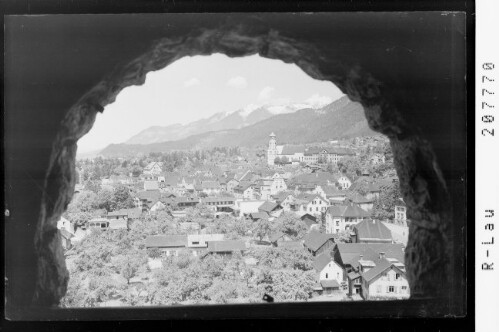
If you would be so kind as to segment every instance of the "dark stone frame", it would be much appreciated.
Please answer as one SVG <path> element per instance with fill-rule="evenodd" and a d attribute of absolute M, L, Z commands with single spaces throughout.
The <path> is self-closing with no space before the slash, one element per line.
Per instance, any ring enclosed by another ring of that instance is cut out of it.
<path fill-rule="evenodd" d="M 43 306 L 55 304 L 65 291 L 68 277 L 55 223 L 71 199 L 74 187 L 74 161 L 77 140 L 90 130 L 97 112 L 102 111 L 104 105 L 112 102 L 121 89 L 131 84 L 143 84 L 147 71 L 160 69 L 184 55 L 222 53 L 232 56 L 240 56 L 258 53 L 262 56 L 296 63 L 313 78 L 330 80 L 346 93 L 353 100 L 361 102 L 366 110 L 366 116 L 371 128 L 384 134 L 390 138 L 404 197 L 408 204 L 409 213 L 416 222 L 411 226 L 409 248 L 406 255 L 412 298 L 426 298 L 429 294 L 444 298 L 449 296 L 452 286 L 436 289 L 455 268 L 449 258 L 454 256 L 455 234 L 451 221 L 452 210 L 447 186 L 430 143 L 419 131 L 408 124 L 395 105 L 400 105 L 399 96 L 390 94 L 382 81 L 361 67 L 341 62 L 332 62 L 325 57 L 319 47 L 298 38 L 292 37 L 261 24 L 258 18 L 251 18 L 243 22 L 227 20 L 224 24 L 215 27 L 194 29 L 184 37 L 158 39 L 143 55 L 126 64 L 117 66 L 112 73 L 83 96 L 67 113 L 54 140 L 48 170 L 45 176 L 42 205 L 35 237 L 36 243 L 35 251 L 38 259 L 36 292 L 33 299 L 35 304 Z M 413 301 L 408 307 L 422 309 L 427 302 Z M 423 245 L 429 238 L 436 246 Z M 420 257 L 426 257 L 427 261 L 420 261 Z M 398 302 L 397 307 L 406 305 Z"/>

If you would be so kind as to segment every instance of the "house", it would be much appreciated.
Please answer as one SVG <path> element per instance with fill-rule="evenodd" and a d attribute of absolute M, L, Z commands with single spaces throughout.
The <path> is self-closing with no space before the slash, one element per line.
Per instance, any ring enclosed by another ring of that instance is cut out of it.
<path fill-rule="evenodd" d="M 282 232 L 275 232 L 268 237 L 268 242 L 270 242 L 272 246 L 277 247 L 281 247 L 281 245 L 283 242 L 287 242 L 292 241 L 292 238 L 288 235 Z"/>
<path fill-rule="evenodd" d="M 252 213 L 256 213 L 259 212 L 259 207 L 266 201 L 258 200 L 242 200 L 238 199 L 237 201 L 236 199 L 235 210 L 236 214 L 240 217 L 244 216 L 248 216 Z"/>
<path fill-rule="evenodd" d="M 362 296 L 365 300 L 382 299 L 406 299 L 410 297 L 410 291 L 405 269 L 397 260 L 391 259 L 387 259 L 382 256 L 379 260 L 375 262 L 375 266 L 364 271 L 361 271 L 362 283 Z"/>
<path fill-rule="evenodd" d="M 307 213 L 303 215 L 300 218 L 307 226 L 309 230 L 315 225 L 319 225 L 318 221 L 316 217 Z"/>
<path fill-rule="evenodd" d="M 71 249 L 72 247 L 72 240 L 75 236 L 75 235 L 71 233 L 64 228 L 60 228 L 59 230 L 61 238 L 62 246 L 65 250 Z"/>
<path fill-rule="evenodd" d="M 154 175 L 158 176 L 157 175 L 161 174 L 162 170 L 163 163 L 161 162 L 152 162 L 150 163 L 144 167 L 143 173 L 145 174 Z"/>
<path fill-rule="evenodd" d="M 217 181 L 202 181 L 201 184 L 201 191 L 207 195 L 218 194 L 220 193 L 222 188 L 221 187 L 219 182 Z"/>
<path fill-rule="evenodd" d="M 106 218 L 94 218 L 86 222 L 86 227 L 88 230 L 97 229 L 106 230 L 109 226 L 109 220 Z"/>
<path fill-rule="evenodd" d="M 294 197 L 292 193 L 288 191 L 284 192 L 281 192 L 275 195 L 273 195 L 274 200 L 282 206 L 283 210 L 287 212 L 291 211 L 292 207 L 294 204 Z"/>
<path fill-rule="evenodd" d="M 257 181 L 257 185 L 256 186 L 258 189 L 260 194 L 260 198 L 263 199 L 268 200 L 271 196 L 271 185 L 273 181 L 272 179 L 261 179 Z"/>
<path fill-rule="evenodd" d="M 351 237 L 353 243 L 393 243 L 393 239 L 390 231 L 381 221 L 372 219 L 366 219 L 353 226 L 353 234 Z"/>
<path fill-rule="evenodd" d="M 153 204 L 160 200 L 161 196 L 161 194 L 159 190 L 146 190 L 148 191 L 143 191 L 137 192 L 135 199 L 134 197 L 136 207 L 140 208 L 143 211 L 148 211 L 150 208 L 151 203 Z"/>
<path fill-rule="evenodd" d="M 190 250 L 193 256 L 198 256 L 204 254 L 206 251 L 208 246 L 208 242 L 213 241 L 224 241 L 224 234 L 192 234 L 187 236 L 187 246 Z"/>
<path fill-rule="evenodd" d="M 338 185 L 340 189 L 345 190 L 349 189 L 352 184 L 352 182 L 350 178 L 343 174 L 338 176 L 337 181 Z"/>
<path fill-rule="evenodd" d="M 324 252 L 329 250 L 333 246 L 335 242 L 333 236 L 334 235 L 322 233 L 314 230 L 305 235 L 304 244 L 305 248 L 315 256 L 319 255 Z"/>
<path fill-rule="evenodd" d="M 362 294 L 362 273 L 367 270 L 369 266 L 373 267 L 380 258 L 386 258 L 394 261 L 401 269 L 404 268 L 404 248 L 401 244 L 383 243 L 338 243 L 333 247 L 332 254 L 334 259 L 344 270 L 349 290 L 349 294 Z M 360 267 L 365 266 L 364 270 Z"/>
<path fill-rule="evenodd" d="M 282 214 L 283 210 L 280 204 L 274 202 L 266 201 L 262 204 L 262 205 L 258 207 L 258 211 L 261 212 L 267 213 L 270 217 L 278 217 Z"/>
<path fill-rule="evenodd" d="M 368 184 L 367 192 L 365 196 L 367 199 L 372 200 L 376 200 L 379 198 L 381 191 L 380 187 L 378 183 L 370 182 Z"/>
<path fill-rule="evenodd" d="M 146 249 L 152 248 L 156 248 L 162 251 L 163 254 L 167 256 L 178 256 L 179 252 L 185 249 L 187 244 L 187 235 L 156 235 L 147 237 L 145 241 L 145 245 Z"/>
<path fill-rule="evenodd" d="M 355 204 L 350 204 L 346 205 L 336 205 L 332 206 L 327 209 L 325 218 L 326 224 L 326 233 L 333 234 L 337 234 L 338 232 L 352 230 L 353 226 L 357 223 L 365 219 L 369 218 L 369 213 L 361 208 Z"/>
<path fill-rule="evenodd" d="M 241 182 L 233 189 L 233 193 L 235 197 L 241 199 L 250 200 L 255 198 L 255 186 L 250 182 Z"/>
<path fill-rule="evenodd" d="M 406 205 L 402 198 L 399 198 L 399 199 L 395 205 L 394 209 L 395 211 L 395 221 L 400 224 L 405 225 L 406 225 L 407 219 L 407 214 L 406 216 L 407 209 Z"/>
<path fill-rule="evenodd" d="M 236 199 L 232 197 L 207 197 L 202 199 L 201 198 L 201 203 L 206 206 L 211 210 L 214 212 L 233 212 L 235 205 L 235 203 Z"/>
<path fill-rule="evenodd" d="M 373 207 L 374 201 L 373 199 L 368 199 L 365 197 L 356 192 L 349 195 L 348 194 L 347 200 L 352 203 L 355 204 L 359 205 L 363 210 L 367 211 L 371 211 Z"/>
<path fill-rule="evenodd" d="M 317 273 L 317 277 L 318 281 L 331 281 L 333 280 L 340 284 L 344 281 L 345 277 L 343 268 L 335 261 L 331 255 L 330 251 L 326 251 L 319 255 L 314 258 L 313 265 L 314 268 Z"/>
<path fill-rule="evenodd" d="M 328 200 L 330 204 L 335 205 L 336 203 L 336 205 L 344 203 L 345 200 L 347 195 L 346 191 L 340 190 L 333 186 L 324 186 L 326 187 L 321 187 L 323 192 L 323 196 L 322 197 Z"/>
<path fill-rule="evenodd" d="M 246 245 L 244 241 L 238 240 L 224 240 L 222 241 L 208 241 L 208 245 L 206 255 L 211 254 L 215 254 L 228 257 L 231 257 L 233 253 L 238 252 L 243 253 L 246 249 Z"/>
<path fill-rule="evenodd" d="M 321 221 L 323 213 L 325 213 L 329 205 L 329 203 L 323 198 L 319 195 L 315 194 L 313 195 L 299 195 L 295 201 L 295 203 L 298 203 L 296 207 L 300 215 L 303 215 L 307 213 L 313 215 Z"/>
<path fill-rule="evenodd" d="M 255 213 L 250 213 L 249 216 L 250 219 L 255 222 L 262 219 L 269 219 L 269 215 L 265 212 L 257 212 Z"/>
<path fill-rule="evenodd" d="M 57 228 L 60 230 L 64 229 L 65 230 L 69 233 L 73 234 L 74 236 L 75 229 L 74 225 L 68 220 L 65 218 L 61 216 L 57 223 Z"/>
<path fill-rule="evenodd" d="M 239 181 L 235 179 L 229 179 L 226 184 L 227 192 L 232 193 L 234 192 L 234 188 L 239 184 Z"/>
<path fill-rule="evenodd" d="M 175 200 L 176 206 L 180 209 L 182 210 L 187 208 L 190 207 L 195 207 L 200 202 L 199 199 L 190 197 L 177 197 Z"/>

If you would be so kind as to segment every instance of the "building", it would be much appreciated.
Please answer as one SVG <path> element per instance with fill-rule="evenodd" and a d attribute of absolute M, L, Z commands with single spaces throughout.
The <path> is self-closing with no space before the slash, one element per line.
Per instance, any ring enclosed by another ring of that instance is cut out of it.
<path fill-rule="evenodd" d="M 217 181 L 202 181 L 201 186 L 201 191 L 206 194 L 209 195 L 218 194 L 221 192 L 222 188 L 219 182 Z"/>
<path fill-rule="evenodd" d="M 287 212 L 291 211 L 294 206 L 294 195 L 289 192 L 282 192 L 275 195 L 273 195 L 273 199 L 282 206 L 283 210 Z"/>
<path fill-rule="evenodd" d="M 374 262 L 374 266 L 366 269 L 361 267 L 362 296 L 365 300 L 382 299 L 408 299 L 410 296 L 409 284 L 407 279 L 404 265 L 395 259 L 387 259 L 381 256 L 378 261 Z"/>
<path fill-rule="evenodd" d="M 262 205 L 258 207 L 258 212 L 263 212 L 267 214 L 271 217 L 278 217 L 282 214 L 283 210 L 282 206 L 279 204 L 274 202 L 266 201 L 262 204 Z"/>
<path fill-rule="evenodd" d="M 327 251 L 317 256 L 316 256 L 313 262 L 313 266 L 317 274 L 317 278 L 319 282 L 324 281 L 330 281 L 335 280 L 339 284 L 345 281 L 344 271 L 342 267 L 337 263 L 334 260 L 329 251 Z"/>
<path fill-rule="evenodd" d="M 276 144 L 276 136 L 273 132 L 270 134 L 269 147 L 268 145 L 267 158 L 267 164 L 271 166 L 275 165 L 275 160 L 278 155 Z"/>
<path fill-rule="evenodd" d="M 248 216 L 252 213 L 255 213 L 260 212 L 259 207 L 266 201 L 258 200 L 242 200 L 238 199 L 237 201 L 236 199 L 235 210 L 236 213 L 239 217 Z"/>
<path fill-rule="evenodd" d="M 248 200 L 255 199 L 255 185 L 250 182 L 240 182 L 235 188 L 234 186 L 233 192 L 234 196 L 239 199 L 243 199 Z"/>
<path fill-rule="evenodd" d="M 244 241 L 238 240 L 225 240 L 223 241 L 208 241 L 208 245 L 206 253 L 204 256 L 210 254 L 215 254 L 227 257 L 231 257 L 235 252 L 243 253 L 246 249 L 246 245 Z"/>
<path fill-rule="evenodd" d="M 331 206 L 327 209 L 325 218 L 326 228 L 326 233 L 335 234 L 339 232 L 352 230 L 354 225 L 370 217 L 370 214 L 355 204 L 350 204 L 346 205 L 337 205 Z"/>
<path fill-rule="evenodd" d="M 145 241 L 145 245 L 146 249 L 154 248 L 161 250 L 162 253 L 167 256 L 178 256 L 181 251 L 185 250 L 187 243 L 187 235 L 156 235 L 147 237 Z"/>
<path fill-rule="evenodd" d="M 332 255 L 335 261 L 343 268 L 345 277 L 348 284 L 349 294 L 362 294 L 362 287 L 363 283 L 362 276 L 370 267 L 374 268 L 382 257 L 394 262 L 402 270 L 404 266 L 404 246 L 400 244 L 384 243 L 336 243 L 332 250 Z"/>
<path fill-rule="evenodd" d="M 299 196 L 297 201 L 295 199 L 295 208 L 297 208 L 300 215 L 303 215 L 307 213 L 317 217 L 320 220 L 322 220 L 322 216 L 327 210 L 329 203 L 323 198 L 319 195 L 309 195 Z"/>
<path fill-rule="evenodd" d="M 314 230 L 311 231 L 305 236 L 304 243 L 305 248 L 315 256 L 319 255 L 324 252 L 329 251 L 333 247 L 335 243 L 333 236 L 334 235 L 322 233 Z"/>
<path fill-rule="evenodd" d="M 406 225 L 407 221 L 407 208 L 405 203 L 401 197 L 396 204 L 394 208 L 395 212 L 395 221 L 400 224 Z"/>
<path fill-rule="evenodd" d="M 233 212 L 235 205 L 236 199 L 233 197 L 207 197 L 202 199 L 201 198 L 201 203 L 207 207 L 214 212 Z"/>
<path fill-rule="evenodd" d="M 193 256 L 197 256 L 201 255 L 205 253 L 208 247 L 208 243 L 211 241 L 224 241 L 224 234 L 193 234 L 191 235 L 187 235 L 187 247 L 191 252 Z"/>
<path fill-rule="evenodd" d="M 108 229 L 109 225 L 109 220 L 106 218 L 94 218 L 86 222 L 86 227 L 88 230 L 99 229 L 104 230 Z"/>
<path fill-rule="evenodd" d="M 356 192 L 347 197 L 347 200 L 356 205 L 360 206 L 363 210 L 367 211 L 371 211 L 373 207 L 374 203 L 374 199 L 368 199 L 365 197 Z"/>
<path fill-rule="evenodd" d="M 325 164 L 330 163 L 337 164 L 343 157 L 356 155 L 353 152 L 343 148 L 333 147 L 313 147 L 307 148 L 303 146 L 291 146 L 285 145 L 278 146 L 275 133 L 271 133 L 267 153 L 267 164 L 270 166 L 274 166 L 277 157 L 282 163 L 289 163 L 294 164 L 302 162 L 309 164 Z"/>
<path fill-rule="evenodd" d="M 351 237 L 353 243 L 393 243 L 392 235 L 390 229 L 388 228 L 380 221 L 372 219 L 366 219 L 353 226 L 353 234 Z"/>
<path fill-rule="evenodd" d="M 145 167 L 144 168 L 143 173 L 147 175 L 153 175 L 157 176 L 161 174 L 162 170 L 163 163 L 161 162 L 151 162 Z"/>

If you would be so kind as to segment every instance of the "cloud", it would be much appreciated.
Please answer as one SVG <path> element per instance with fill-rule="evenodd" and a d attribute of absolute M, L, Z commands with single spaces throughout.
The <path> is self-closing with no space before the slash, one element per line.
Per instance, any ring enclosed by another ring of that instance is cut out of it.
<path fill-rule="evenodd" d="M 198 85 L 201 83 L 199 79 L 197 78 L 192 78 L 188 80 L 183 83 L 184 87 L 189 87 L 193 86 Z"/>
<path fill-rule="evenodd" d="M 237 88 L 244 88 L 247 86 L 247 82 L 245 78 L 241 76 L 235 76 L 237 77 L 233 77 L 227 81 L 226 85 L 232 87 Z"/>
<path fill-rule="evenodd" d="M 320 108 L 332 102 L 332 98 L 331 98 L 327 96 L 320 96 L 319 94 L 314 94 L 304 102 L 314 108 Z"/>
<path fill-rule="evenodd" d="M 275 89 L 275 88 L 269 86 L 265 86 L 260 92 L 258 96 L 258 100 L 261 101 L 267 100 L 270 99 L 271 96 Z"/>

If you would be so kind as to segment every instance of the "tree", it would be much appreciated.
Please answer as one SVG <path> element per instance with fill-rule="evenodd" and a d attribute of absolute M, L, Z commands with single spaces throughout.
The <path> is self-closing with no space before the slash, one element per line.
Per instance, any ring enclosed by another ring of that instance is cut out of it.
<path fill-rule="evenodd" d="M 280 270 L 269 272 L 272 280 L 272 288 L 274 296 L 277 301 L 283 301 L 290 300 L 294 301 L 301 300 L 305 300 L 309 299 L 313 291 L 313 287 L 316 281 L 314 270 L 307 271 L 293 270 L 286 269 L 288 270 Z"/>
<path fill-rule="evenodd" d="M 301 238 L 306 232 L 308 228 L 304 222 L 293 213 L 289 212 L 286 212 L 276 219 L 275 224 L 277 225 L 277 229 L 295 239 Z"/>
<path fill-rule="evenodd" d="M 351 176 L 354 175 L 359 175 L 362 169 L 362 166 L 358 158 L 354 157 L 344 157 L 338 161 L 338 167 L 343 173 Z"/>
<path fill-rule="evenodd" d="M 265 236 L 269 236 L 271 234 L 272 230 L 272 225 L 270 221 L 266 218 L 261 218 L 263 219 L 258 220 L 254 232 L 255 236 L 258 237 L 259 241 L 261 242 Z"/>
<path fill-rule="evenodd" d="M 120 274 L 127 280 L 127 284 L 129 284 L 130 283 L 130 279 L 137 275 L 136 274 L 140 266 L 138 261 L 129 256 L 125 256 L 127 257 L 121 262 Z"/>
<path fill-rule="evenodd" d="M 114 196 L 114 192 L 111 190 L 107 188 L 102 188 L 97 194 L 97 200 L 98 208 L 104 209 L 109 212 L 114 211 L 115 207 Z"/>
<path fill-rule="evenodd" d="M 148 257 L 153 258 L 151 259 L 156 259 L 161 257 L 161 250 L 157 248 L 149 248 L 148 247 L 147 252 Z"/>
<path fill-rule="evenodd" d="M 132 167 L 131 172 L 133 177 L 137 177 L 141 175 L 142 173 L 142 168 L 140 166 L 136 165 Z"/>
<path fill-rule="evenodd" d="M 130 193 L 130 191 L 126 186 L 122 185 L 118 185 L 114 190 L 113 194 L 112 207 L 115 209 L 122 209 L 133 208 L 134 206 L 134 200 Z"/>
<path fill-rule="evenodd" d="M 394 209 L 396 204 L 400 203 L 399 199 L 401 196 L 400 189 L 397 184 L 393 184 L 385 191 L 381 192 L 378 199 L 374 202 L 373 209 L 373 218 L 384 220 L 387 219 L 394 219 L 395 215 Z"/>

